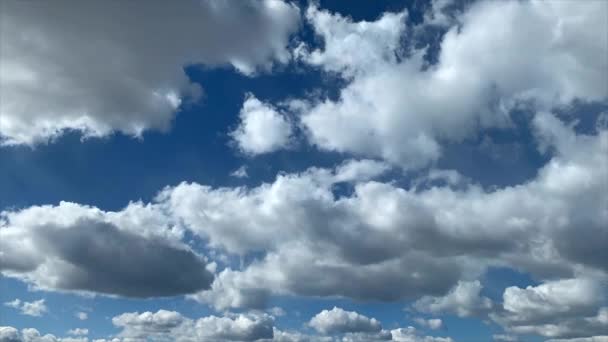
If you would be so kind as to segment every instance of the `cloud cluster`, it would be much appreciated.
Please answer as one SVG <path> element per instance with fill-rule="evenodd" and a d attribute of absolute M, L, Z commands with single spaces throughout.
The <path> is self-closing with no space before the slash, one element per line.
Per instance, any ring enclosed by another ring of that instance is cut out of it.
<path fill-rule="evenodd" d="M 296 331 L 283 331 L 274 326 L 274 317 L 263 313 L 255 312 L 236 314 L 227 313 L 223 316 L 209 316 L 193 319 L 186 317 L 175 311 L 160 310 L 156 312 L 127 312 L 112 318 L 112 324 L 122 330 L 117 335 L 105 339 L 91 340 L 95 342 L 173 341 L 185 342 L 192 341 L 220 342 L 225 341 L 302 342 L 364 342 L 387 341 L 416 342 L 454 342 L 451 338 L 425 336 L 412 327 L 394 329 L 390 331 L 381 329 L 381 323 L 372 318 L 368 318 L 356 312 L 348 312 L 336 307 L 331 310 L 323 310 L 310 320 L 310 325 L 314 327 L 319 334 L 311 335 Z M 49 342 L 90 341 L 86 337 L 70 338 L 59 338 L 49 334 L 43 336 L 35 329 L 24 329 L 20 332 L 12 327 L 0 327 L 0 342 Z M 86 329 L 71 329 L 69 335 L 85 336 L 90 332 Z"/>
<path fill-rule="evenodd" d="M 302 62 L 341 75 L 348 81 L 337 99 L 320 98 L 294 100 L 309 141 L 321 149 L 381 158 L 407 169 L 423 167 L 442 156 L 442 144 L 461 140 L 481 128 L 509 126 L 509 111 L 521 103 L 533 102 L 540 110 L 567 104 L 574 99 L 589 101 L 604 100 L 608 95 L 608 86 L 604 79 L 608 64 L 605 57 L 608 53 L 607 44 L 597 44 L 608 39 L 606 30 L 587 30 L 588 24 L 603 27 L 608 19 L 608 5 L 601 1 L 566 2 L 519 1 L 479 1 L 457 17 L 458 24 L 448 28 L 440 43 L 438 62 L 430 66 L 424 58 L 425 50 L 407 50 L 402 41 L 415 41 L 416 37 L 408 30 L 405 21 L 408 13 L 386 13 L 374 22 L 356 21 L 311 6 L 306 13 L 307 20 L 324 44 L 321 49 L 302 45 L 295 52 Z"/>
<path fill-rule="evenodd" d="M 482 288 L 480 281 L 466 282 L 461 280 L 449 293 L 441 297 L 423 297 L 415 302 L 414 306 L 418 311 L 435 314 L 440 313 L 452 313 L 460 317 L 478 316 L 492 309 L 492 301 L 488 298 L 480 295 Z"/>
<path fill-rule="evenodd" d="M 150 312 L 138 313 L 125 313 L 113 318 L 111 322 L 122 330 L 118 336 L 125 339 L 142 340 L 149 339 L 183 341 L 243 341 L 272 340 L 273 334 L 274 317 L 264 314 L 229 314 L 223 317 L 213 316 L 203 317 L 195 320 L 182 316 L 179 312 L 160 310 L 155 313 Z"/>
<path fill-rule="evenodd" d="M 41 289 L 56 290 L 68 290 L 134 297 L 170 296 L 190 293 L 208 288 L 214 276 L 206 269 L 206 263 L 203 258 L 180 242 L 182 231 L 168 225 L 161 213 L 154 212 L 150 206 L 132 203 L 121 212 L 105 212 L 95 208 L 62 201 L 58 206 L 36 206 L 18 211 L 8 211 L 0 213 L 0 269 L 4 275 L 21 279 Z"/>
<path fill-rule="evenodd" d="M 250 186 L 218 187 L 186 182 L 162 189 L 151 203 L 134 202 L 115 212 L 70 202 L 0 212 L 0 272 L 41 289 L 143 298 L 186 294 L 217 309 L 266 309 L 271 296 L 337 297 L 368 301 L 412 300 L 414 310 L 430 314 L 488 318 L 506 330 L 494 339 L 509 340 L 520 334 L 535 334 L 558 341 L 603 342 L 608 334 L 608 306 L 604 297 L 608 275 L 608 207 L 605 200 L 608 187 L 608 129 L 599 120 L 595 130 L 584 133 L 555 113 L 573 101 L 605 101 L 608 93 L 605 75 L 608 68 L 607 31 L 586 29 L 608 23 L 607 1 L 551 2 L 533 1 L 480 1 L 454 17 L 441 12 L 446 2 L 438 1 L 428 24 L 445 27 L 436 64 L 427 62 L 424 51 L 412 48 L 407 12 L 382 14 L 376 21 L 360 22 L 310 6 L 306 12 L 307 21 L 324 46 L 299 45 L 293 52 L 299 62 L 342 77 L 346 81 L 337 98 L 311 97 L 287 101 L 284 108 L 247 95 L 240 113 L 238 126 L 230 134 L 239 150 L 248 155 L 266 154 L 289 146 L 299 131 L 316 147 L 371 159 L 348 160 L 332 168 L 311 167 L 298 173 L 279 173 L 273 181 Z M 56 6 L 15 2 L 3 6 L 0 75 L 3 97 L 0 110 L 0 138 L 3 144 L 32 144 L 47 141 L 67 130 L 78 130 L 85 136 L 101 136 L 117 131 L 136 136 L 148 129 L 167 129 L 178 106 L 194 89 L 181 70 L 186 64 L 231 65 L 247 75 L 289 59 L 286 40 L 298 26 L 299 8 L 277 0 L 251 2 L 181 2 L 169 12 L 157 2 L 123 11 L 108 3 L 62 3 Z M 411 326 L 387 330 L 374 318 L 335 307 L 313 316 L 308 323 L 320 336 L 277 329 L 272 315 L 254 312 L 191 319 L 173 311 L 123 313 L 113 318 L 112 323 L 122 331 L 117 339 L 316 341 L 320 340 L 367 341 L 452 342 L 452 338 L 425 336 Z M 488 127 L 510 128 L 512 110 L 522 107 L 531 112 L 529 125 L 538 150 L 548 160 L 531 179 L 516 185 L 487 189 L 453 170 L 431 169 L 409 182 L 384 180 L 389 171 L 425 168 L 442 157 L 444 144 L 460 141 Z M 483 294 L 480 279 L 489 267 L 507 267 L 530 275 L 538 285 L 506 288 L 501 302 L 493 302 Z M 30 329 L 0 328 L 0 341 L 68 341 Z M 18 300 L 6 304 L 28 314 L 43 314 L 44 302 L 23 303 Z M 440 319 L 416 320 L 422 326 L 437 330 L 444 322 Z M 234 171 L 234 177 L 247 177 L 245 167 Z M 133 27 L 131 13 L 138 13 L 140 25 Z M 163 18 L 180 18 L 161 28 Z M 104 18 L 116 18 L 111 25 Z"/>
<path fill-rule="evenodd" d="M 2 12 L 0 80 L 2 99 L 0 106 L 0 142 L 5 145 L 44 143 L 70 130 L 79 131 L 84 137 L 103 136 L 116 131 L 139 137 L 145 130 L 168 130 L 179 106 L 186 100 L 200 96 L 200 88 L 189 81 L 183 70 L 188 65 L 224 66 L 229 65 L 248 75 L 259 69 L 269 69 L 274 62 L 286 63 L 291 55 L 286 48 L 290 36 L 299 26 L 299 9 L 293 5 L 277 0 L 227 2 L 214 0 L 176 2 L 169 6 L 160 1 L 123 4 L 63 0 L 57 3 L 10 2 L 5 4 Z"/>
<path fill-rule="evenodd" d="M 20 331 L 13 327 L 7 326 L 0 326 L 0 342 L 89 342 L 89 339 L 85 337 L 56 337 L 55 335 L 49 334 L 42 335 L 37 329 L 31 328 L 25 328 Z M 119 342 L 115 341 L 100 339 L 102 340 L 92 340 L 95 342 Z"/>
<path fill-rule="evenodd" d="M 165 188 L 151 204 L 132 203 L 119 212 L 107 212 L 91 207 L 68 203 L 52 206 L 39 206 L 3 213 L 0 234 L 3 242 L 1 258 L 3 273 L 47 289 L 78 290 L 138 297 L 181 294 L 201 290 L 192 297 L 222 310 L 233 307 L 263 308 L 271 295 L 336 296 L 365 300 L 417 299 L 426 295 L 418 304 L 429 312 L 445 310 L 464 316 L 490 308 L 487 300 L 479 296 L 479 283 L 470 282 L 481 275 L 488 266 L 507 266 L 525 271 L 540 279 L 572 277 L 575 273 L 598 277 L 608 270 L 605 246 L 608 242 L 604 227 L 608 216 L 603 200 L 608 179 L 605 158 L 608 151 L 608 131 L 601 129 L 593 135 L 579 134 L 550 113 L 538 113 L 532 123 L 541 149 L 551 152 L 553 156 L 534 178 L 520 185 L 487 190 L 471 182 L 461 187 L 435 186 L 408 189 L 375 180 L 390 168 L 385 163 L 370 160 L 350 161 L 331 169 L 312 168 L 297 174 L 279 174 L 273 182 L 253 187 L 215 188 L 190 182 Z M 186 230 L 203 240 L 210 250 L 230 256 L 258 255 L 252 261 L 238 267 L 218 259 L 214 281 L 201 257 L 181 242 Z M 339 184 L 348 184 L 353 193 L 338 194 L 334 191 Z M 128 248 L 129 257 L 117 263 Z"/>
<path fill-rule="evenodd" d="M 309 325 L 321 334 L 328 334 L 352 332 L 377 332 L 381 330 L 381 326 L 380 322 L 373 318 L 369 318 L 356 312 L 350 311 L 346 311 L 335 306 L 332 310 L 324 310 L 319 313 L 310 320 Z"/>
<path fill-rule="evenodd" d="M 549 281 L 537 286 L 529 286 L 525 288 L 509 287 L 504 291 L 502 309 L 490 315 L 492 319 L 504 327 L 509 332 L 519 334 L 535 334 L 546 337 L 561 338 L 588 337 L 608 334 L 608 306 L 605 294 L 608 287 L 605 279 L 601 280 L 586 278 L 574 278 Z"/>
<path fill-rule="evenodd" d="M 4 303 L 4 305 L 18 310 L 24 315 L 40 317 L 41 316 L 48 311 L 48 309 L 45 303 L 45 299 L 42 299 L 30 302 L 22 301 L 18 298 L 12 301 Z"/>
<path fill-rule="evenodd" d="M 518 341 L 517 335 L 537 335 L 549 338 L 576 339 L 599 337 L 608 333 L 608 305 L 605 293 L 608 288 L 606 274 L 599 276 L 552 280 L 547 280 L 539 285 L 522 288 L 514 286 L 505 288 L 502 303 L 494 303 L 487 298 L 480 295 L 483 286 L 478 282 L 461 282 L 446 295 L 442 297 L 424 297 L 413 304 L 413 308 L 419 311 L 432 313 L 438 315 L 455 314 L 461 317 L 474 317 L 491 320 L 504 328 L 508 334 L 495 334 L 494 341 Z"/>

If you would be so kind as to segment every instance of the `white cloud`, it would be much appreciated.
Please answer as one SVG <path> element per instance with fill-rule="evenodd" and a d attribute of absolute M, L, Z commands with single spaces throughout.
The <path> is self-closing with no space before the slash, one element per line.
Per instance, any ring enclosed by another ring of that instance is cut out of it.
<path fill-rule="evenodd" d="M 437 318 L 429 319 L 419 318 L 415 318 L 414 321 L 418 324 L 424 327 L 427 327 L 433 330 L 435 330 L 439 329 L 443 327 L 443 322 L 442 320 Z"/>
<path fill-rule="evenodd" d="M 492 302 L 489 298 L 481 296 L 482 284 L 478 281 L 467 282 L 461 281 L 446 295 L 441 297 L 424 297 L 415 302 L 414 306 L 418 311 L 436 314 L 443 313 L 453 313 L 460 317 L 464 317 L 480 315 L 489 311 L 492 307 Z"/>
<path fill-rule="evenodd" d="M 580 338 L 564 339 L 553 339 L 546 341 L 549 342 L 608 342 L 608 335 L 604 335 L 606 336 L 596 336 Z"/>
<path fill-rule="evenodd" d="M 525 288 L 511 287 L 506 288 L 503 295 L 502 311 L 491 314 L 491 318 L 510 332 L 520 334 L 535 334 L 547 337 L 563 337 L 567 338 L 586 337 L 608 333 L 608 307 L 601 307 L 605 300 L 606 284 L 604 279 L 574 278 L 548 281 L 537 286 L 529 286 Z"/>
<path fill-rule="evenodd" d="M 602 1 L 560 2 L 526 1 L 479 1 L 459 17 L 460 24 L 451 26 L 441 42 L 437 65 L 426 66 L 423 57 L 425 51 L 415 49 L 409 56 L 400 52 L 400 39 L 407 39 L 404 21 L 405 14 L 385 14 L 375 22 L 358 22 L 311 7 L 307 12 L 307 19 L 324 43 L 324 48 L 315 50 L 302 46 L 296 51 L 302 61 L 329 71 L 339 72 L 349 81 L 336 100 L 321 98 L 309 100 L 297 100 L 301 122 L 311 143 L 322 149 L 384 159 L 405 168 L 420 168 L 441 157 L 443 144 L 461 140 L 480 128 L 510 125 L 509 112 L 518 102 L 532 100 L 538 108 L 547 109 L 566 104 L 576 98 L 590 101 L 607 99 L 608 89 L 603 77 L 608 69 L 606 44 L 596 44 L 608 40 L 606 30 L 587 30 L 588 25 L 602 26 L 608 19 L 608 5 Z"/>
<path fill-rule="evenodd" d="M 247 168 L 245 165 L 243 165 L 231 173 L 230 175 L 237 178 L 246 178 L 248 177 Z"/>
<path fill-rule="evenodd" d="M 11 307 L 20 311 L 24 315 L 39 317 L 48 312 L 48 308 L 45 304 L 45 299 L 42 299 L 30 302 L 21 301 L 20 299 L 16 299 L 12 301 L 5 303 L 5 306 Z"/>
<path fill-rule="evenodd" d="M 76 329 L 71 329 L 66 332 L 70 335 L 79 336 L 83 336 L 88 335 L 89 331 L 88 329 L 84 328 L 74 328 Z"/>
<path fill-rule="evenodd" d="M 272 316 L 277 317 L 285 316 L 286 315 L 286 311 L 280 307 L 273 307 L 269 309 L 268 310 L 268 314 L 269 312 Z"/>
<path fill-rule="evenodd" d="M 235 130 L 230 133 L 236 144 L 241 151 L 247 154 L 254 155 L 272 152 L 280 149 L 289 147 L 292 140 L 293 129 L 290 121 L 273 106 L 262 102 L 253 95 L 249 94 L 244 102 L 239 116 L 240 120 L 239 125 Z"/>
<path fill-rule="evenodd" d="M 115 131 L 138 137 L 146 130 L 168 130 L 180 104 L 199 93 L 198 86 L 191 84 L 183 70 L 185 66 L 200 64 L 215 66 L 231 65 L 247 75 L 259 69 L 269 69 L 274 62 L 285 63 L 291 56 L 286 47 L 290 35 L 299 27 L 299 8 L 278 0 L 232 2 L 205 0 L 166 3 L 158 2 L 139 2 L 119 5 L 105 2 L 62 1 L 58 4 L 13 2 L 4 4 L 2 14 L 0 80 L 2 99 L 0 107 L 0 138 L 3 145 L 44 143 L 70 130 L 77 131 L 85 137 L 105 136 Z"/>
<path fill-rule="evenodd" d="M 205 260 L 181 242 L 183 231 L 175 226 L 157 209 L 137 203 L 131 203 L 120 212 L 105 212 L 96 208 L 62 201 L 58 206 L 34 206 L 16 211 L 0 212 L 0 239 L 2 243 L 0 251 L 0 269 L 3 275 L 20 279 L 39 288 L 49 290 L 79 291 L 136 297 L 168 296 L 194 292 L 209 287 L 214 275 L 205 270 Z"/>
<path fill-rule="evenodd" d="M 493 336 L 493 340 L 496 341 L 513 342 L 517 342 L 518 340 L 518 338 L 516 336 L 504 334 L 494 334 Z"/>
<path fill-rule="evenodd" d="M 374 318 L 370 318 L 353 311 L 346 311 L 335 306 L 332 310 L 324 310 L 319 313 L 310 320 L 309 325 L 317 331 L 323 334 L 345 333 L 368 332 L 379 332 L 382 328 L 380 322 Z"/>
<path fill-rule="evenodd" d="M 393 300 L 423 296 L 444 297 L 458 281 L 476 279 L 490 265 L 513 267 L 529 272 L 540 279 L 546 277 L 569 276 L 574 272 L 607 272 L 606 237 L 601 231 L 608 214 L 602 204 L 607 177 L 604 157 L 608 151 L 608 132 L 602 130 L 595 135 L 578 135 L 550 113 L 538 113 L 533 122 L 536 136 L 553 156 L 534 178 L 520 185 L 489 190 L 470 183 L 458 188 L 435 186 L 423 189 L 404 189 L 396 185 L 372 180 L 387 169 L 382 163 L 369 161 L 347 162 L 333 169 L 312 168 L 297 174 L 279 174 L 273 182 L 254 187 L 214 188 L 194 183 L 185 183 L 164 189 L 152 204 L 132 203 L 119 212 L 109 212 L 72 203 L 62 203 L 57 206 L 39 206 L 3 213 L 0 232 L 3 243 L 0 257 L 3 273 L 47 289 L 74 289 L 135 296 L 167 295 L 166 282 L 179 277 L 163 276 L 162 281 L 139 283 L 149 275 L 124 271 L 119 288 L 108 288 L 76 253 L 55 242 L 58 237 L 77 237 L 86 230 L 87 236 L 128 235 L 141 242 L 142 259 L 132 258 L 136 270 L 148 270 L 135 262 L 148 263 L 148 243 L 162 261 L 161 251 L 182 254 L 196 266 L 205 264 L 181 242 L 186 229 L 208 242 L 210 250 L 233 256 L 263 251 L 262 255 L 241 267 L 219 268 L 211 289 L 196 293 L 194 298 L 222 310 L 232 307 L 263 307 L 270 295 L 337 296 L 366 300 Z M 353 194 L 337 197 L 333 191 L 334 184 L 349 181 L 353 187 Z M 89 283 L 73 283 L 74 267 L 87 272 Z M 162 270 L 172 274 L 174 267 L 159 268 L 162 263 L 155 263 L 155 275 L 160 276 Z M 178 286 L 184 294 L 194 289 L 192 280 Z M 201 275 L 199 285 L 204 289 L 211 277 Z M 146 289 L 146 294 L 131 291 L 132 286 Z M 115 251 L 102 261 L 111 264 Z M 476 309 L 488 307 L 482 298 Z M 40 227 L 46 227 L 45 234 L 40 234 Z M 462 316 L 470 312 L 460 308 Z M 48 250 L 45 259 L 40 253 Z"/>
<path fill-rule="evenodd" d="M 19 342 L 20 340 L 19 332 L 16 328 L 7 326 L 0 326 L 0 341 L 3 342 Z"/>
<path fill-rule="evenodd" d="M 350 167 L 340 166 L 334 170 L 313 168 L 298 174 L 279 174 L 274 182 L 256 187 L 218 188 L 186 183 L 164 190 L 156 200 L 172 216 L 178 218 L 185 226 L 208 241 L 210 246 L 238 256 L 265 250 L 265 255 L 241 269 L 221 269 L 211 290 L 197 294 L 195 298 L 221 309 L 244 306 L 262 306 L 270 294 L 338 296 L 368 300 L 392 300 L 400 298 L 415 298 L 421 295 L 444 296 L 461 278 L 476 279 L 488 265 L 516 267 L 540 277 L 568 276 L 578 268 L 605 272 L 608 268 L 605 248 L 606 240 L 601 231 L 608 214 L 601 205 L 607 177 L 603 156 L 608 152 L 608 132 L 602 131 L 595 135 L 578 135 L 551 114 L 538 112 L 533 124 L 538 139 L 551 147 L 553 156 L 535 178 L 516 186 L 487 190 L 473 184 L 464 184 L 458 188 L 440 186 L 407 190 L 391 184 L 368 180 L 368 175 L 344 176 Z M 332 192 L 333 184 L 345 179 L 352 181 L 354 187 L 352 195 L 338 197 Z M 473 314 L 475 309 L 489 309 L 488 302 L 481 297 L 469 311 L 461 307 L 460 315 Z M 476 282 L 462 288 L 477 291 Z M 592 233 L 595 239 L 585 238 Z"/>
<path fill-rule="evenodd" d="M 61 338 L 54 336 L 56 335 L 48 334 L 42 335 L 37 329 L 31 328 L 25 328 L 20 331 L 13 327 L 8 326 L 0 327 L 0 342 L 89 342 L 88 338 L 84 337 L 67 337 Z M 121 342 L 117 340 L 106 340 L 103 339 L 99 340 L 94 340 L 94 342 Z"/>
<path fill-rule="evenodd" d="M 273 338 L 273 317 L 265 314 L 230 314 L 224 317 L 210 316 L 204 317 L 194 320 L 185 317 L 174 311 L 159 310 L 156 314 L 151 312 L 137 313 L 125 313 L 113 318 L 112 321 L 115 326 L 122 328 L 119 336 L 128 339 L 164 338 L 179 341 L 206 340 L 213 341 L 250 341 Z"/>
<path fill-rule="evenodd" d="M 82 312 L 78 312 L 74 315 L 80 320 L 87 320 L 88 318 L 88 314 L 89 313 L 85 312 L 80 311 Z"/>
<path fill-rule="evenodd" d="M 420 336 L 417 331 L 414 327 L 409 327 L 405 328 L 400 328 L 391 330 L 392 338 L 393 341 L 402 342 L 454 342 L 453 338 L 447 337 L 438 337 L 424 336 Z"/>

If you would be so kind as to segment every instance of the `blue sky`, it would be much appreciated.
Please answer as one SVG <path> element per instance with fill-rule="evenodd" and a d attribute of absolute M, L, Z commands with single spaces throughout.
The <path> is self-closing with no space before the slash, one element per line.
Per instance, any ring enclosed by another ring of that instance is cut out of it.
<path fill-rule="evenodd" d="M 608 340 L 608 167 L 608 7 L 605 1 L 298 1 L 209 1 L 106 3 L 8 1 L 1 4 L 0 69 L 0 341 L 408 341 L 412 342 L 539 341 L 599 342 Z"/>

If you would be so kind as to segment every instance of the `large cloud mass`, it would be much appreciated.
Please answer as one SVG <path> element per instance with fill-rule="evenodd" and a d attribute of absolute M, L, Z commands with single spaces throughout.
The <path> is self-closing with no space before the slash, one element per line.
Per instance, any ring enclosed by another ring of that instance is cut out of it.
<path fill-rule="evenodd" d="M 213 276 L 206 268 L 204 259 L 179 242 L 180 232 L 166 225 L 158 214 L 150 212 L 150 207 L 144 207 L 134 203 L 120 213 L 105 212 L 94 208 L 63 202 L 58 206 L 33 207 L 16 212 L 2 212 L 0 218 L 0 270 L 6 275 L 24 280 L 42 289 L 69 290 L 137 297 L 170 296 L 194 292 L 209 287 Z M 134 223 L 133 216 L 138 216 Z"/>
<path fill-rule="evenodd" d="M 322 98 L 301 100 L 298 104 L 302 125 L 308 133 L 310 142 L 322 149 L 382 158 L 406 168 L 418 168 L 441 157 L 443 143 L 458 141 L 482 127 L 505 126 L 509 124 L 509 111 L 521 101 L 530 101 L 546 109 L 578 99 L 587 101 L 602 100 L 608 96 L 608 85 L 605 81 L 608 49 L 608 31 L 604 29 L 588 30 L 589 26 L 605 28 L 608 17 L 608 4 L 604 1 L 480 1 L 459 17 L 459 24 L 448 29 L 441 42 L 437 65 L 429 65 L 424 59 L 425 50 L 414 50 L 404 54 L 401 39 L 416 39 L 405 25 L 406 13 L 386 14 L 374 22 L 359 22 L 312 7 L 306 13 L 307 20 L 324 42 L 323 48 L 315 49 L 302 45 L 296 51 L 303 62 L 330 72 L 337 72 L 349 81 L 336 100 Z"/>
<path fill-rule="evenodd" d="M 299 11 L 296 7 L 278 0 L 247 1 L 195 0 L 177 1 L 168 6 L 162 1 L 120 3 L 60 0 L 52 3 L 8 0 L 2 3 L 0 39 L 0 87 L 2 91 L 0 106 L 0 143 L 5 144 L 33 144 L 47 141 L 67 130 L 77 130 L 85 136 L 103 136 L 115 131 L 137 136 L 147 129 L 168 130 L 176 110 L 185 98 L 196 96 L 201 91 L 186 78 L 183 68 L 194 63 L 211 66 L 231 65 L 242 72 L 250 74 L 261 68 L 269 68 L 274 61 L 285 62 L 290 58 L 286 47 L 289 36 L 298 27 Z"/>

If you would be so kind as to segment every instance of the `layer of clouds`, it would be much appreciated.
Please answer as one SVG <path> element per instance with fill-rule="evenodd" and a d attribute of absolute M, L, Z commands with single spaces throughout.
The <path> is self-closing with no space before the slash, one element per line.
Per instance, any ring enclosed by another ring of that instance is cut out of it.
<path fill-rule="evenodd" d="M 328 335 L 311 335 L 296 331 L 283 331 L 274 326 L 274 317 L 258 313 L 238 314 L 227 314 L 223 317 L 209 316 L 196 319 L 191 319 L 173 311 L 159 310 L 158 312 L 126 313 L 116 316 L 112 320 L 113 324 L 121 330 L 117 336 L 110 336 L 105 339 L 94 339 L 90 340 L 86 337 L 65 337 L 61 338 L 50 334 L 43 335 L 37 330 L 32 328 L 24 329 L 20 331 L 12 327 L 0 327 L 0 342 L 128 342 L 161 341 L 202 341 L 209 342 L 232 341 L 289 342 L 372 342 L 387 341 L 410 342 L 454 342 L 451 338 L 426 336 L 422 334 L 413 327 L 401 328 L 371 332 L 349 332 L 332 336 Z M 72 329 L 73 335 L 86 335 L 90 332 L 85 329 Z"/>
<path fill-rule="evenodd" d="M 264 255 L 241 270 L 231 268 L 221 269 L 211 290 L 197 295 L 196 299 L 211 303 L 219 309 L 243 306 L 261 306 L 270 294 L 294 294 L 308 296 L 340 296 L 359 299 L 392 300 L 402 298 L 415 298 L 422 295 L 443 296 L 463 278 L 475 278 L 489 265 L 514 267 L 531 273 L 538 278 L 567 277 L 576 272 L 605 272 L 607 267 L 605 246 L 608 240 L 603 228 L 608 216 L 604 203 L 607 174 L 605 156 L 608 151 L 608 133 L 604 130 L 594 135 L 579 135 L 550 113 L 538 113 L 532 123 L 542 149 L 551 149 L 553 156 L 535 178 L 517 186 L 486 190 L 472 183 L 456 189 L 450 186 L 434 186 L 424 189 L 408 190 L 368 179 L 360 174 L 355 178 L 345 177 L 344 166 L 331 170 L 313 168 L 298 174 L 281 174 L 271 183 L 252 188 L 217 188 L 185 183 L 163 191 L 157 200 L 194 232 L 208 241 L 210 246 L 237 255 L 263 251 Z M 347 178 L 353 185 L 353 194 L 336 198 L 333 190 L 335 183 Z M 488 307 L 482 300 L 477 309 Z"/>
<path fill-rule="evenodd" d="M 13 327 L 7 326 L 0 326 L 0 342 L 89 342 L 88 337 L 57 337 L 51 334 L 41 334 L 36 328 L 25 328 L 20 331 Z M 112 342 L 109 340 L 100 339 L 102 340 L 92 340 L 96 342 Z M 118 341 L 111 341 L 114 342 L 120 342 Z"/>
<path fill-rule="evenodd" d="M 453 338 L 447 337 L 440 337 L 424 336 L 419 334 L 417 330 L 413 327 L 408 327 L 406 328 L 400 328 L 391 330 L 392 340 L 400 342 L 454 342 Z"/>
<path fill-rule="evenodd" d="M 2 265 L 4 274 L 22 279 L 39 287 L 54 290 L 81 290 L 130 296 L 150 296 L 180 294 L 203 289 L 191 297 L 221 310 L 235 307 L 264 308 L 272 295 L 291 295 L 378 300 L 419 299 L 419 307 L 430 312 L 447 311 L 461 316 L 476 315 L 491 308 L 480 292 L 480 284 L 474 281 L 490 266 L 513 267 L 548 283 L 554 278 L 603 279 L 608 269 L 605 247 L 608 242 L 604 227 L 608 216 L 604 203 L 607 175 L 608 131 L 601 127 L 593 134 L 576 134 L 572 128 L 550 113 L 539 112 L 532 123 L 540 150 L 553 155 L 535 178 L 516 186 L 487 190 L 473 183 L 408 189 L 376 180 L 391 168 L 384 163 L 370 160 L 349 161 L 332 169 L 311 168 L 301 173 L 279 174 L 273 182 L 253 187 L 215 188 L 194 183 L 186 183 L 163 189 L 152 204 L 132 203 L 119 212 L 105 212 L 95 208 L 69 203 L 52 206 L 36 206 L 2 214 Z M 590 337 L 583 329 L 603 334 L 605 311 L 598 308 L 572 321 L 566 314 L 578 312 L 572 302 L 564 312 L 555 301 L 539 305 L 555 305 L 561 317 L 537 325 L 531 316 L 524 324 L 516 319 L 518 305 L 510 298 L 537 298 L 530 294 L 546 291 L 542 286 L 535 290 L 508 289 L 503 305 L 493 317 L 509 330 L 535 333 L 551 337 Z M 215 255 L 241 256 L 256 255 L 252 261 L 238 266 L 216 259 L 211 267 L 182 242 L 186 229 L 200 238 Z M 123 239 L 129 247 L 130 262 L 116 265 Z M 165 258 L 173 260 L 175 255 L 183 257 L 185 267 L 163 267 Z M 336 185 L 345 182 L 352 186 L 352 192 L 337 196 Z M 91 258 L 83 258 L 78 252 L 83 245 L 88 252 Z M 112 266 L 113 272 L 101 271 L 100 264 Z M 103 241 L 113 240 L 109 253 Z M 563 332 L 549 332 L 558 323 Z M 155 268 L 144 267 L 153 261 Z M 576 324 L 585 328 L 569 329 Z"/>
<path fill-rule="evenodd" d="M 180 242 L 183 232 L 169 225 L 164 217 L 149 206 L 133 203 L 119 212 L 105 212 L 95 208 L 62 201 L 58 206 L 36 206 L 18 211 L 8 211 L 0 213 L 0 269 L 5 276 L 18 278 L 39 288 L 51 290 L 68 290 L 137 297 L 171 296 L 189 293 L 208 288 L 214 277 L 207 269 L 205 260 Z"/>
<path fill-rule="evenodd" d="M 30 302 L 22 301 L 18 298 L 12 301 L 4 303 L 4 305 L 15 309 L 19 310 L 21 314 L 31 316 L 39 317 L 49 311 L 45 303 L 45 299 L 42 299 Z"/>
<path fill-rule="evenodd" d="M 293 107 L 301 116 L 301 123 L 311 143 L 322 149 L 381 158 L 405 168 L 419 168 L 436 160 L 442 155 L 442 144 L 460 140 L 484 127 L 509 127 L 509 111 L 522 102 L 532 102 L 541 111 L 567 104 L 574 99 L 593 101 L 605 100 L 608 95 L 608 86 L 604 80 L 608 66 L 606 44 L 598 44 L 608 39 L 606 30 L 587 30 L 588 25 L 603 28 L 608 20 L 608 5 L 605 1 L 555 2 L 533 1 L 480 1 L 458 16 L 458 24 L 449 28 L 441 41 L 437 65 L 428 65 L 424 59 L 424 49 L 403 53 L 402 40 L 416 38 L 408 35 L 405 23 L 407 13 L 386 13 L 374 22 L 359 22 L 312 7 L 307 10 L 306 18 L 324 44 L 322 49 L 313 49 L 305 45 L 299 46 L 296 52 L 302 62 L 342 75 L 348 82 L 336 100 L 323 98 L 293 100 Z"/>
<path fill-rule="evenodd" d="M 261 154 L 272 152 L 280 149 L 287 148 L 293 143 L 293 130 L 291 122 L 273 106 L 262 102 L 254 96 L 249 94 L 244 102 L 239 115 L 239 126 L 233 131 L 230 134 L 239 150 L 246 154 L 252 155 Z"/>
<path fill-rule="evenodd" d="M 118 337 L 129 339 L 150 339 L 184 341 L 243 341 L 272 340 L 274 332 L 273 328 L 274 322 L 273 316 L 262 314 L 228 314 L 222 317 L 214 316 L 203 317 L 195 320 L 187 318 L 174 311 L 159 310 L 156 314 L 151 312 L 137 313 L 124 313 L 112 319 L 113 324 L 122 329 Z"/>
<path fill-rule="evenodd" d="M 188 65 L 231 66 L 248 75 L 260 69 L 270 69 L 273 63 L 285 63 L 291 58 L 287 47 L 289 36 L 299 28 L 299 9 L 293 5 L 277 0 L 227 2 L 217 0 L 183 1 L 167 4 L 161 1 L 124 3 L 61 1 L 55 3 L 10 1 L 3 4 L 0 44 L 0 86 L 2 90 L 0 109 L 0 142 L 5 145 L 24 144 L 31 145 L 48 141 L 72 129 L 86 137 L 103 136 L 116 131 L 139 137 L 145 130 L 168 130 L 179 106 L 186 101 L 197 98 L 201 91 L 197 85 L 191 84 L 183 70 Z"/>

